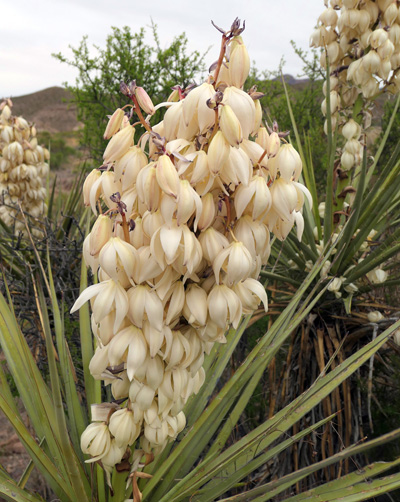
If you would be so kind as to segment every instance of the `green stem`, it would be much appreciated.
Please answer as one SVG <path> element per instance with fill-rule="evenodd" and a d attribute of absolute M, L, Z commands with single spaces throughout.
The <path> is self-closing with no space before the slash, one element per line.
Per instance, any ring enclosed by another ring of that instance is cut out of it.
<path fill-rule="evenodd" d="M 126 492 L 126 487 L 128 472 L 117 472 L 115 469 L 112 476 L 112 485 L 114 492 L 110 498 L 110 502 L 124 502 L 126 498 L 125 494 Z"/>

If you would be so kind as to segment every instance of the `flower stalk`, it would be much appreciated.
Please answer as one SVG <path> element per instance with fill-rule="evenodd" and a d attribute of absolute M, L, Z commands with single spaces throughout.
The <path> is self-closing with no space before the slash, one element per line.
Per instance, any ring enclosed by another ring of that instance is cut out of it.
<path fill-rule="evenodd" d="M 135 501 L 140 499 L 136 480 L 140 475 L 143 456 L 157 456 L 185 427 L 184 407 L 190 397 L 198 392 L 206 377 L 202 362 L 215 343 L 224 343 L 226 331 L 232 326 L 236 328 L 243 316 L 256 310 L 261 301 L 267 312 L 268 302 L 265 290 L 257 280 L 270 255 L 270 231 L 283 241 L 296 221 L 301 237 L 304 198 L 309 196 L 307 189 L 298 183 L 301 172 L 301 160 L 292 146 L 282 144 L 277 132 L 272 137 L 270 150 L 249 139 L 265 136 L 261 122 L 260 107 L 252 88 L 252 97 L 242 88 L 249 71 L 247 51 L 240 35 L 244 29 L 237 18 L 228 32 L 222 31 L 221 49 L 213 77 L 200 85 L 187 87 L 178 100 L 170 103 L 162 122 L 150 127 L 144 119 L 138 106 L 150 113 L 152 104 L 144 90 L 134 83 L 121 85 L 121 90 L 133 103 L 146 132 L 136 147 L 133 143 L 133 129 L 126 115 L 120 123 L 120 131 L 115 125 L 121 117 L 119 112 L 113 115 L 106 131 L 111 135 L 105 154 L 107 170 L 88 176 L 85 201 L 97 213 L 96 205 L 104 207 L 84 245 L 84 259 L 100 282 L 84 290 L 71 311 L 77 310 L 90 299 L 92 307 L 92 330 L 99 343 L 89 367 L 93 377 L 110 386 L 114 400 L 112 413 L 108 420 L 94 412 L 92 423 L 82 436 L 82 450 L 103 466 L 110 484 L 113 470 L 129 469 Z M 225 53 L 232 58 L 222 64 Z"/>

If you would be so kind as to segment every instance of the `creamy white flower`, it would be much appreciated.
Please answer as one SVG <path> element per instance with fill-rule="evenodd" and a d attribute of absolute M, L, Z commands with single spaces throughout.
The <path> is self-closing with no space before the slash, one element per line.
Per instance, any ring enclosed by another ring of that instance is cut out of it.
<path fill-rule="evenodd" d="M 253 219 L 262 219 L 271 207 L 272 201 L 271 194 L 264 176 L 254 176 L 248 186 L 240 185 L 236 191 L 235 196 L 234 203 L 237 217 L 240 218 L 245 211 L 252 215 Z"/>
<path fill-rule="evenodd" d="M 114 366 L 118 365 L 121 361 L 126 362 L 127 375 L 130 381 L 132 380 L 137 370 L 143 363 L 145 361 L 148 349 L 146 341 L 141 330 L 132 325 L 131 325 L 117 333 L 111 340 L 109 344 L 109 349 L 108 353 L 110 364 Z"/>
<path fill-rule="evenodd" d="M 373 284 L 379 284 L 385 282 L 388 276 L 388 273 L 382 269 L 378 268 L 376 268 L 366 274 L 368 279 Z"/>
<path fill-rule="evenodd" d="M 110 443 L 110 447 L 108 451 L 105 455 L 101 457 L 102 464 L 105 469 L 109 468 L 110 470 L 117 464 L 121 461 L 124 454 L 126 450 L 126 445 L 120 446 L 117 443 L 113 438 Z"/>
<path fill-rule="evenodd" d="M 169 325 L 178 317 L 180 316 L 185 302 L 185 293 L 184 286 L 182 281 L 177 281 L 171 288 L 163 299 L 164 305 L 167 311 L 166 316 L 166 324 Z"/>
<path fill-rule="evenodd" d="M 206 193 L 202 198 L 202 211 L 197 225 L 198 229 L 202 231 L 206 230 L 210 226 L 211 226 L 215 219 L 216 215 L 216 204 L 214 200 L 214 197 L 212 193 Z"/>
<path fill-rule="evenodd" d="M 129 303 L 128 316 L 136 327 L 142 328 L 143 322 L 147 319 L 152 327 L 161 332 L 163 325 L 163 315 L 164 311 L 162 303 L 156 292 L 151 290 L 148 286 L 140 285 L 129 289 L 128 292 Z"/>
<path fill-rule="evenodd" d="M 300 156 L 291 144 L 285 144 L 280 147 L 277 153 L 276 158 L 276 165 L 283 179 L 290 181 L 293 177 L 296 181 L 300 176 L 302 168 L 302 162 Z"/>
<path fill-rule="evenodd" d="M 138 261 L 138 255 L 136 249 L 130 244 L 117 237 L 111 237 L 107 243 L 102 247 L 99 256 L 99 262 L 102 269 L 112 278 L 116 281 L 118 280 L 118 271 L 122 271 L 129 277 L 127 278 L 133 277 L 135 268 Z"/>
<path fill-rule="evenodd" d="M 121 193 L 122 189 L 121 182 L 115 181 L 113 173 L 110 171 L 104 171 L 99 178 L 95 181 L 91 187 L 89 196 L 89 200 L 91 208 L 94 214 L 97 215 L 97 210 L 96 205 L 100 196 L 110 210 L 111 209 L 116 208 L 116 203 L 111 200 L 111 197 L 116 193 Z"/>
<path fill-rule="evenodd" d="M 337 298 L 340 298 L 341 295 L 340 290 L 344 281 L 344 277 L 335 277 L 330 283 L 328 286 L 328 291 L 330 291 L 334 293 Z"/>
<path fill-rule="evenodd" d="M 210 84 L 204 83 L 191 91 L 183 101 L 183 115 L 187 126 L 190 122 L 197 112 L 198 126 L 201 134 L 203 133 L 213 125 L 215 120 L 215 112 L 207 106 L 207 101 L 213 98 L 215 91 L 214 87 Z"/>
<path fill-rule="evenodd" d="M 89 364 L 89 370 L 91 374 L 95 379 L 99 380 L 103 378 L 103 374 L 108 366 L 110 365 L 109 361 L 108 352 L 109 346 L 108 345 L 104 346 L 99 346 L 97 347 L 93 356 Z"/>
<path fill-rule="evenodd" d="M 114 412 L 111 416 L 109 422 L 109 429 L 111 433 L 115 439 L 115 443 L 120 447 L 124 447 L 125 452 L 126 447 L 132 445 L 135 440 L 136 440 L 140 433 L 140 429 L 134 420 L 133 413 L 129 408 L 124 408 Z"/>
<path fill-rule="evenodd" d="M 212 226 L 205 231 L 200 234 L 199 239 L 205 259 L 210 262 L 213 263 L 217 255 L 225 248 L 229 245 L 228 239 L 221 233 L 215 230 Z"/>
<path fill-rule="evenodd" d="M 115 162 L 114 169 L 114 175 L 116 180 L 120 180 L 122 185 L 122 190 L 126 190 L 136 182 L 137 176 L 141 169 L 147 165 L 148 163 L 147 157 L 141 149 L 136 146 L 132 146 L 122 157 Z"/>
<path fill-rule="evenodd" d="M 255 120 L 255 107 L 254 102 L 248 94 L 234 86 L 228 86 L 224 92 L 223 103 L 230 106 L 241 124 L 243 134 L 243 138 L 247 139 L 251 132 L 252 132 Z"/>
<path fill-rule="evenodd" d="M 98 323 L 113 310 L 115 309 L 116 313 L 114 327 L 117 332 L 128 311 L 128 298 L 125 289 L 111 279 L 91 286 L 84 290 L 74 304 L 71 310 L 72 313 L 79 309 L 89 300 L 94 297 L 95 298 L 92 304 L 93 315 L 97 323 Z"/>
<path fill-rule="evenodd" d="M 213 263 L 213 270 L 217 286 L 220 282 L 220 276 L 221 268 L 226 274 L 226 278 L 223 280 L 229 285 L 235 284 L 248 278 L 252 270 L 253 264 L 253 259 L 250 253 L 242 242 L 233 242 L 217 255 Z"/>
<path fill-rule="evenodd" d="M 225 285 L 215 285 L 210 292 L 207 300 L 210 317 L 215 324 L 224 329 L 229 322 L 233 327 L 237 328 L 242 315 L 242 305 L 236 293 Z"/>
<path fill-rule="evenodd" d="M 253 172 L 251 160 L 244 150 L 240 148 L 235 148 L 231 147 L 230 150 L 229 155 L 222 169 L 219 174 L 223 182 L 227 185 L 233 184 L 236 185 L 240 184 L 247 186 L 252 176 Z"/>
<path fill-rule="evenodd" d="M 207 319 L 207 294 L 204 289 L 195 284 L 191 284 L 186 288 L 185 301 L 183 308 L 183 314 L 187 320 L 190 325 L 199 326 L 205 326 Z"/>
<path fill-rule="evenodd" d="M 268 301 L 266 292 L 264 288 L 259 281 L 252 278 L 249 278 L 244 281 L 236 284 L 233 287 L 234 292 L 237 294 L 242 304 L 244 314 L 251 313 L 258 308 L 260 301 L 263 301 L 265 313 L 268 311 Z"/>
<path fill-rule="evenodd" d="M 81 435 L 81 448 L 83 453 L 90 454 L 93 458 L 85 462 L 94 462 L 102 458 L 109 452 L 111 445 L 111 438 L 108 426 L 104 423 L 95 422 L 89 425 Z"/>
<path fill-rule="evenodd" d="M 157 174 L 156 163 L 152 162 L 140 170 L 137 176 L 136 184 L 137 194 L 141 202 L 147 207 L 150 212 L 157 211 L 160 202 L 161 194 L 161 189 L 157 180 Z"/>
<path fill-rule="evenodd" d="M 111 137 L 103 156 L 105 163 L 109 163 L 115 161 L 119 159 L 127 152 L 129 148 L 132 144 L 135 130 L 130 124 Z"/>

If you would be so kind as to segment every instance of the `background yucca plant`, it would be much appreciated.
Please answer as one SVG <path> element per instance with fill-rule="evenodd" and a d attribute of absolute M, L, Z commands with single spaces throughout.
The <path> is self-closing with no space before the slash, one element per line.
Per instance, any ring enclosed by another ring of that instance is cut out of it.
<path fill-rule="evenodd" d="M 301 140 L 288 97 L 287 103 L 292 120 L 293 136 L 302 158 L 306 185 L 313 195 L 313 208 L 306 208 L 305 229 L 301 243 L 292 231 L 284 243 L 275 242 L 271 253 L 276 259 L 274 268 L 260 272 L 269 279 L 274 301 L 270 307 L 280 312 L 306 278 L 310 268 L 329 247 L 332 253 L 316 280 L 321 280 L 328 286 L 306 321 L 293 333 L 287 353 L 276 359 L 267 380 L 265 396 L 266 400 L 265 412 L 273 415 L 279 407 L 288 404 L 311 384 L 329 360 L 334 368 L 398 318 L 396 287 L 399 282 L 399 223 L 400 153 L 398 145 L 384 164 L 380 161 L 398 110 L 399 98 L 395 104 L 392 115 L 373 158 L 365 152 L 360 174 L 353 178 L 354 194 L 347 209 L 334 212 L 334 197 L 338 165 L 335 158 L 337 130 L 327 136 L 328 168 L 325 194 L 319 194 L 315 180 L 311 152 L 312 148 L 309 139 Z M 372 357 L 369 364 L 357 371 L 350 380 L 346 381 L 314 410 L 311 421 L 316 422 L 331 412 L 343 410 L 343 416 L 338 418 L 336 429 L 326 426 L 318 446 L 324 458 L 361 439 L 374 431 L 373 414 L 380 405 L 375 395 L 380 386 L 375 383 L 374 365 L 376 361 Z M 378 356 L 378 364 L 381 368 L 381 385 L 393 383 L 393 393 L 397 392 L 397 374 L 392 361 L 397 357 L 398 347 L 392 340 Z M 314 448 L 301 451 L 295 446 L 281 457 L 281 465 L 276 474 L 283 475 L 294 465 L 301 467 L 312 462 Z M 353 468 L 347 460 L 343 465 L 323 470 L 322 479 L 331 480 Z M 293 428 L 293 434 L 303 427 L 308 422 L 304 421 Z M 377 270 L 382 274 L 380 278 L 375 275 Z M 315 480 L 304 485 L 310 487 Z M 318 206 L 321 200 L 325 206 Z"/>

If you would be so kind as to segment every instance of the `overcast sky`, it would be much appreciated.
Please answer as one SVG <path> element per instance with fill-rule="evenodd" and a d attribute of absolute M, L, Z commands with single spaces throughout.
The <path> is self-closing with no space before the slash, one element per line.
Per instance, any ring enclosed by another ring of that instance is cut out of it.
<path fill-rule="evenodd" d="M 70 44 L 76 48 L 84 35 L 88 35 L 89 43 L 104 46 L 106 37 L 111 32 L 111 26 L 122 27 L 128 24 L 134 32 L 151 24 L 151 18 L 158 26 L 161 45 L 166 47 L 175 36 L 185 31 L 189 39 L 189 49 L 203 52 L 212 44 L 212 48 L 207 57 L 207 64 L 211 64 L 218 56 L 220 35 L 211 25 L 211 19 L 220 27 L 228 29 L 235 16 L 246 20 L 246 29 L 243 36 L 251 58 L 259 69 L 276 70 L 283 55 L 286 61 L 284 72 L 296 76 L 301 70 L 301 62 L 290 45 L 290 39 L 303 49 L 308 49 L 308 40 L 318 17 L 324 8 L 322 0 L 201 0 L 197 2 L 177 0 L 119 0 L 113 2 L 109 0 L 14 0 L 10 1 L 0 0 L 1 21 L 0 32 L 0 97 L 24 95 L 53 86 L 60 86 L 66 81 L 74 84 L 76 75 L 74 70 L 52 58 L 51 54 L 60 52 L 71 57 Z"/>

